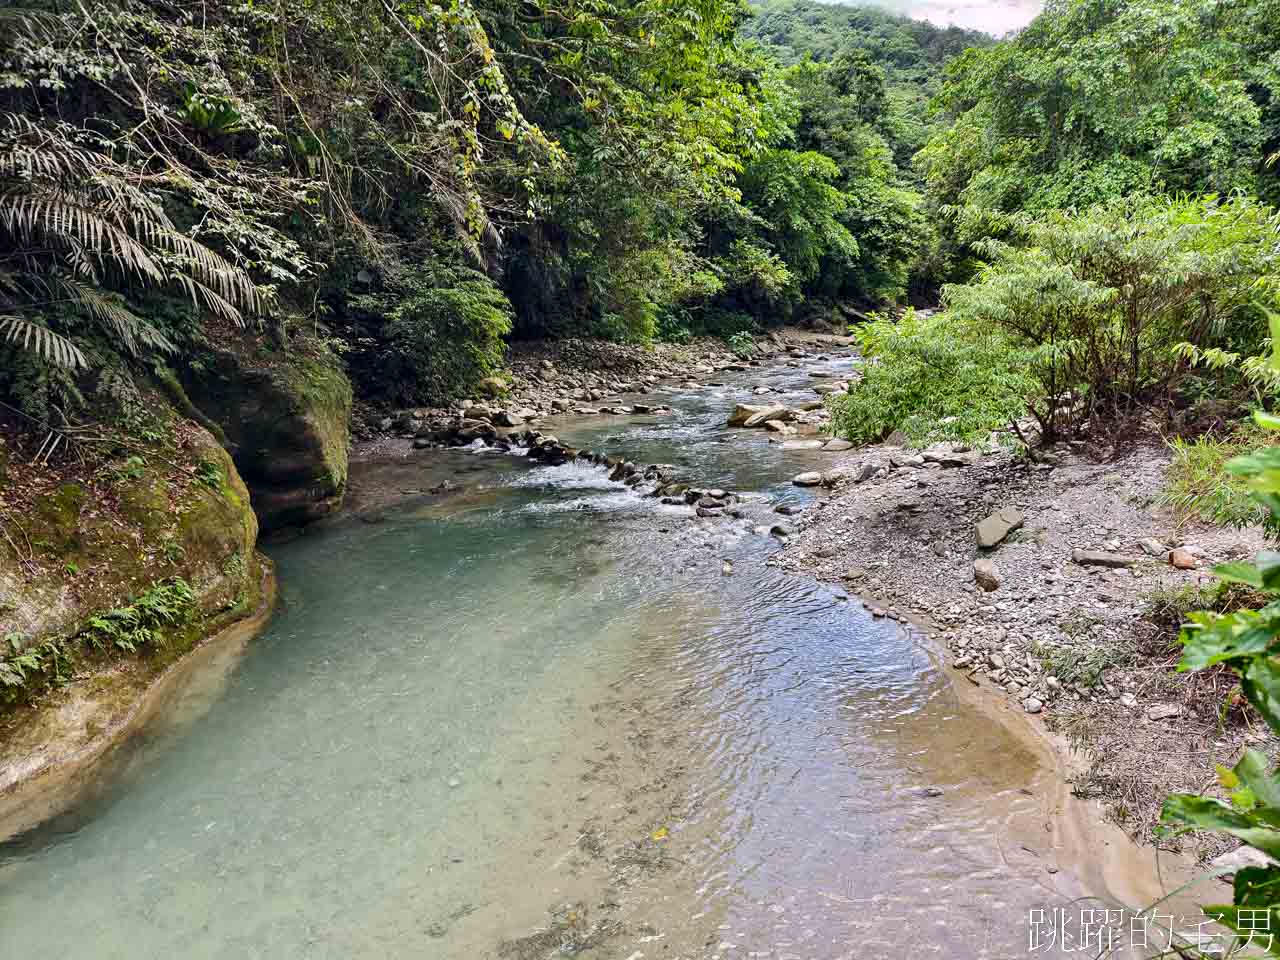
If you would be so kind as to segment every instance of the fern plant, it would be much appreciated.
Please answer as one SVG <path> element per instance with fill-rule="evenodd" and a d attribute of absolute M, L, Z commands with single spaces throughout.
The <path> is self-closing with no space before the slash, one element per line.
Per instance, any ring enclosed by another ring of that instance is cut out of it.
<path fill-rule="evenodd" d="M 0 113 L 0 251 L 0 336 L 52 363 L 71 368 L 88 366 L 88 358 L 72 336 L 75 322 L 94 324 L 125 351 L 137 356 L 144 348 L 173 352 L 174 344 L 153 324 L 131 310 L 124 293 L 157 288 L 177 289 L 200 308 L 238 323 L 266 308 L 265 298 L 250 276 L 218 253 L 179 231 L 148 186 L 145 175 L 115 160 L 82 131 L 62 123 L 36 124 L 24 116 Z"/>

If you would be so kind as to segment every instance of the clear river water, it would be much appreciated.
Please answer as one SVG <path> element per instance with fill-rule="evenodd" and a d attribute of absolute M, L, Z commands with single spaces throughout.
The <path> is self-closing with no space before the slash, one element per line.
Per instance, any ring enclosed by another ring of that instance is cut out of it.
<path fill-rule="evenodd" d="M 702 521 L 634 494 L 592 467 L 541 467 L 509 454 L 425 451 L 356 472 L 355 486 L 389 476 L 410 492 L 376 514 L 345 517 L 274 548 L 281 604 L 271 624 L 242 654 L 194 678 L 151 725 L 124 748 L 101 786 L 67 813 L 0 845 L 0 956 L 31 958 L 448 958 L 854 958 L 1027 956 L 1029 911 L 1063 900 L 1049 835 L 1050 777 L 1035 749 L 957 690 L 921 635 L 870 615 L 842 591 L 767 565 L 779 543 L 751 528 L 775 522 L 774 502 L 808 500 L 790 476 L 831 463 L 831 454 L 769 442 L 762 432 L 724 430 L 728 410 L 764 382 L 792 400 L 813 398 L 808 369 L 848 370 L 848 356 L 820 361 L 737 374 L 723 386 L 659 391 L 672 416 L 573 419 L 547 425 L 562 439 L 643 461 L 677 463 L 681 474 L 755 495 L 749 521 Z M 413 493 L 444 475 L 462 487 L 450 498 Z"/>

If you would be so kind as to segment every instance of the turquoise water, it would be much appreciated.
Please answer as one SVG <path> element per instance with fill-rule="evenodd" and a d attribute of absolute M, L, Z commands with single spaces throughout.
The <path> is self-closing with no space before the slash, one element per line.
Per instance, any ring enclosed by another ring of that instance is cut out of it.
<path fill-rule="evenodd" d="M 178 706 L 133 744 L 112 783 L 74 811 L 0 847 L 0 956 L 55 958 L 461 958 L 754 956 L 775 958 L 1004 957 L 1025 954 L 1025 911 L 1046 899 L 1044 838 L 1019 846 L 1008 837 L 1041 813 L 1034 757 L 1000 728 L 963 707 L 917 637 L 869 616 L 842 593 L 766 565 L 775 543 L 750 531 L 772 516 L 764 499 L 744 522 L 701 522 L 634 496 L 593 469 L 534 467 L 518 459 L 426 453 L 423 462 L 491 465 L 464 475 L 481 486 L 454 508 L 406 504 L 375 525 L 344 520 L 272 549 L 282 590 L 279 614 L 197 709 Z M 560 423 L 559 436 L 650 460 L 678 457 L 712 481 L 797 498 L 786 478 L 826 456 L 724 432 L 724 415 L 761 377 L 799 397 L 810 389 L 805 370 L 778 369 L 699 394 L 672 390 L 675 417 Z"/>

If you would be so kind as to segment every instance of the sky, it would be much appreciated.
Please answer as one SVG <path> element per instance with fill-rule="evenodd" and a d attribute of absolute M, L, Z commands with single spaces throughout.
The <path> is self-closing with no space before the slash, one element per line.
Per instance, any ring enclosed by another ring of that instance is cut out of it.
<path fill-rule="evenodd" d="M 1025 27 L 1038 13 L 1043 5 L 1041 0 L 870 0 L 875 4 L 916 19 L 926 20 L 941 26 L 954 25 L 971 29 L 979 29 L 997 36 Z"/>

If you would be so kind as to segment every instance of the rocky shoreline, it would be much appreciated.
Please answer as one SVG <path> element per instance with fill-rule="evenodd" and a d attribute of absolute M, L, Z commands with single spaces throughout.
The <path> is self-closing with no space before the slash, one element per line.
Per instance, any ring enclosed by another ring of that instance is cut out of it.
<path fill-rule="evenodd" d="M 29 708 L 19 725 L 10 724 L 0 745 L 0 840 L 11 837 L 69 808 L 103 780 L 101 772 L 118 748 L 143 728 L 175 692 L 207 662 L 218 657 L 234 662 L 240 650 L 270 622 L 277 596 L 274 565 L 259 553 L 255 558 L 255 591 L 240 605 L 200 626 L 200 636 L 191 646 L 170 656 L 118 662 L 112 669 L 88 675 L 64 685 L 52 702 Z"/>
<path fill-rule="evenodd" d="M 1218 727 L 1216 713 L 1222 699 L 1206 696 L 1199 681 L 1171 672 L 1177 657 L 1172 632 L 1155 624 L 1158 605 L 1211 582 L 1214 563 L 1250 556 L 1264 545 L 1261 532 L 1181 522 L 1159 502 L 1169 457 L 1163 445 L 1149 443 L 1112 459 L 1096 459 L 1067 444 L 1032 460 L 1006 452 L 985 455 L 949 446 L 921 453 L 887 446 L 860 450 L 840 474 L 823 478 L 834 491 L 799 518 L 789 544 L 770 562 L 835 583 L 862 597 L 874 614 L 917 624 L 949 652 L 949 665 L 970 682 L 1008 696 L 1068 738 L 1087 760 L 1087 769 L 1073 779 L 1076 794 L 1103 799 L 1116 821 L 1147 842 L 1163 795 L 1176 790 L 1200 791 L 1213 781 L 1215 761 L 1229 763 L 1245 744 L 1265 739 L 1265 728 Z M 1221 852 L 1220 844 L 1198 848 L 1201 857 Z"/>
<path fill-rule="evenodd" d="M 386 449 L 386 440 L 412 441 L 416 448 L 467 445 L 479 440 L 489 443 L 525 433 L 544 419 L 560 415 L 598 416 L 669 413 L 664 405 L 645 402 L 644 397 L 660 386 L 677 384 L 692 387 L 715 385 L 716 374 L 743 372 L 780 363 L 798 364 L 824 349 L 849 347 L 850 338 L 785 329 L 757 339 L 749 358 L 737 355 L 718 339 L 703 338 L 684 345 L 656 344 L 649 348 L 587 340 L 543 341 L 518 344 L 511 350 L 508 379 L 493 377 L 479 383 L 476 395 L 447 408 L 419 407 L 390 411 L 362 410 L 353 427 L 357 456 L 366 458 Z M 827 418 L 820 400 L 815 400 L 802 418 L 814 431 Z M 823 383 L 815 391 L 816 396 L 840 388 L 842 384 Z M 797 428 L 780 435 L 794 435 L 803 431 Z M 756 391 L 763 397 L 768 388 Z"/>

